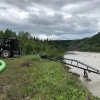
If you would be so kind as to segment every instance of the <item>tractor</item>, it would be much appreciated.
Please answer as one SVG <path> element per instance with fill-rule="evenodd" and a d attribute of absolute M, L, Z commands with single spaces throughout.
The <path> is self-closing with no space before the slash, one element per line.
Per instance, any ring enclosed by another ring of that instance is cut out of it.
<path fill-rule="evenodd" d="M 19 44 L 19 40 L 18 42 L 17 38 L 13 38 L 15 37 L 11 38 L 4 38 L 0 39 L 0 56 L 4 58 L 13 57 L 16 55 L 19 56 L 21 56 L 21 49 L 22 49 Z"/>

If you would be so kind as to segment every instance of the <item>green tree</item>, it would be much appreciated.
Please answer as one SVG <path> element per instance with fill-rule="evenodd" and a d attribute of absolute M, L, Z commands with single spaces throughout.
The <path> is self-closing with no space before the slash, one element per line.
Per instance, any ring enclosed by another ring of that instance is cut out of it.
<path fill-rule="evenodd" d="M 12 30 L 6 29 L 4 34 L 4 38 L 6 38 L 17 37 L 16 33 L 11 31 Z"/>

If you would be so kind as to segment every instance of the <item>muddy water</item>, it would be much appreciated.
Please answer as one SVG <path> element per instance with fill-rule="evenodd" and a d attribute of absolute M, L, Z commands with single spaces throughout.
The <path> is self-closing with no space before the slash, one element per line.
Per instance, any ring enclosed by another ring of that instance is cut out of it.
<path fill-rule="evenodd" d="M 88 65 L 90 65 L 90 66 L 100 70 L 100 53 L 95 53 L 85 52 L 71 51 L 69 52 L 63 57 L 67 58 L 74 59 L 82 62 Z M 69 66 L 71 67 L 70 71 L 80 74 L 80 79 L 82 82 L 94 96 L 96 96 L 100 98 L 100 75 L 93 73 L 88 73 L 88 75 L 91 80 L 92 81 L 87 81 L 83 78 L 84 72 L 83 74 L 83 70 L 73 67 Z"/>

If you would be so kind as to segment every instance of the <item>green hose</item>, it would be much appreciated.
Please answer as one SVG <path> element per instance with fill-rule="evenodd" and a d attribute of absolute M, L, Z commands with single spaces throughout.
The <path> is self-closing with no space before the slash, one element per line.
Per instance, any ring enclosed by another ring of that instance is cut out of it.
<path fill-rule="evenodd" d="M 4 70 L 6 66 L 6 63 L 2 60 L 0 60 L 0 72 Z"/>

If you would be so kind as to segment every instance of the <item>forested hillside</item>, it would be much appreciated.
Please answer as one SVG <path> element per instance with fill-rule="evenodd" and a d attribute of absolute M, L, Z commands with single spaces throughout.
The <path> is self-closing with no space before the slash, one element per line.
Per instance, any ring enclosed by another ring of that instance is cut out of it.
<path fill-rule="evenodd" d="M 61 56 L 64 52 L 64 49 L 62 48 L 58 45 L 52 40 L 47 40 L 49 39 L 45 40 L 41 40 L 35 37 L 32 37 L 30 34 L 30 33 L 22 31 L 21 31 L 18 33 L 12 31 L 12 30 L 7 29 L 4 31 L 1 30 L 0 33 L 0 38 L 9 38 L 14 37 L 18 39 L 22 48 L 22 54 L 24 55 L 35 54 L 39 54 L 43 53 L 54 56 L 61 57 Z"/>
<path fill-rule="evenodd" d="M 87 38 L 76 40 L 58 40 L 54 41 L 57 42 L 55 43 L 61 46 L 63 48 L 67 50 L 74 50 L 85 51 L 96 52 L 100 52 L 100 31 L 99 33 L 89 38 Z"/>
<path fill-rule="evenodd" d="M 91 51 L 100 52 L 100 31 L 99 33 L 95 35 L 90 38 L 85 39 L 82 41 L 81 39 L 80 45 L 78 47 L 79 50 L 84 51 Z"/>

